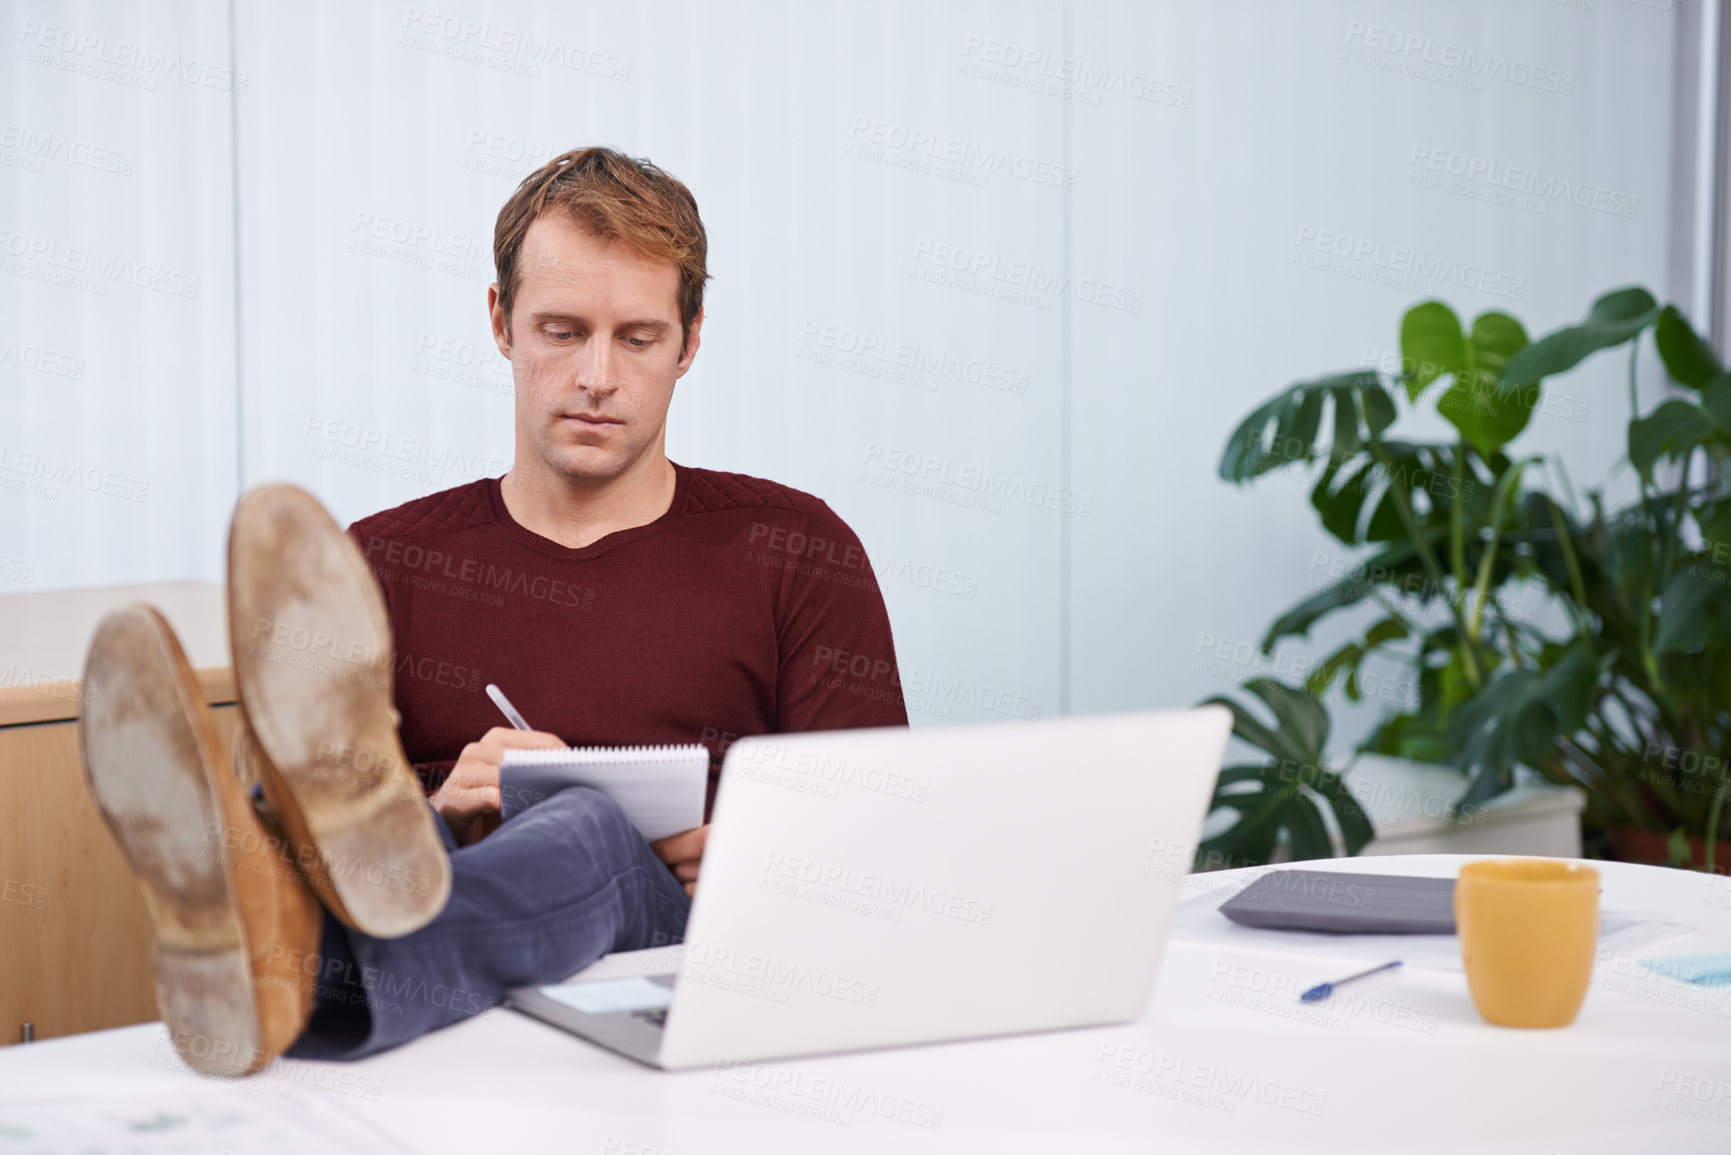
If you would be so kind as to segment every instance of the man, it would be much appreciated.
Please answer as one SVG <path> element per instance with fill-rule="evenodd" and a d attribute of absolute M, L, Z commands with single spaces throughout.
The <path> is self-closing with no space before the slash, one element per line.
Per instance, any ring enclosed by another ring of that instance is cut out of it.
<path fill-rule="evenodd" d="M 665 454 L 666 416 L 675 386 L 700 351 L 707 241 L 696 204 L 684 185 L 652 166 L 594 147 L 562 155 L 528 177 L 499 213 L 494 245 L 499 282 L 487 294 L 494 337 L 516 381 L 515 448 L 512 470 L 363 519 L 350 529 L 384 586 L 397 642 L 397 691 L 405 748 L 433 785 L 435 805 L 465 842 L 497 820 L 499 759 L 509 746 L 704 742 L 711 750 L 711 791 L 728 741 L 741 734 L 905 724 L 887 616 L 857 537 L 823 502 L 769 481 L 673 465 Z M 480 687 L 496 682 L 539 733 L 509 730 Z M 702 834 L 662 848 L 692 882 Z M 858 655 L 871 660 L 865 677 L 836 678 Z"/>
<path fill-rule="evenodd" d="M 587 788 L 563 791 L 501 824 L 499 762 L 509 747 L 704 741 L 711 750 L 710 803 L 726 743 L 748 733 L 906 724 L 888 618 L 857 537 L 820 500 L 769 481 L 675 465 L 665 455 L 665 421 L 672 393 L 700 349 L 707 238 L 689 190 L 653 165 L 598 147 L 566 153 L 527 178 L 499 214 L 489 303 L 495 337 L 517 381 L 512 470 L 362 519 L 346 537 L 312 497 L 290 486 L 262 486 L 241 498 L 230 535 L 230 628 L 242 724 L 225 756 L 171 630 L 149 607 L 134 606 L 106 618 L 93 640 L 86 677 L 108 690 L 82 716 L 91 789 L 140 881 L 155 923 L 158 1003 L 182 1057 L 206 1074 L 255 1072 L 285 1050 L 304 1057 L 360 1057 L 484 1010 L 513 986 L 560 980 L 607 952 L 679 939 L 699 875 L 707 825 L 648 847 L 609 799 Z M 483 684 L 497 681 L 538 731 L 497 727 Z"/>

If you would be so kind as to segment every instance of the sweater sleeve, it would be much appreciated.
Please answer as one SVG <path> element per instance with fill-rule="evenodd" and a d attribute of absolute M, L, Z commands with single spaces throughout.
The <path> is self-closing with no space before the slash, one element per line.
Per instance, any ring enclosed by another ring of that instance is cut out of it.
<path fill-rule="evenodd" d="M 886 606 L 864 549 L 850 527 L 821 501 L 804 518 L 805 546 L 791 565 L 784 568 L 785 585 L 778 630 L 777 732 L 904 726 L 909 724 Z"/>

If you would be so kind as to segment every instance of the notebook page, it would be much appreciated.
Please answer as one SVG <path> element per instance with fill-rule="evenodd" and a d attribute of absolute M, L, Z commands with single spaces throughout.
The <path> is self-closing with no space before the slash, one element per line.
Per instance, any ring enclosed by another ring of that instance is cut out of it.
<path fill-rule="evenodd" d="M 589 786 L 610 796 L 621 808 L 646 841 L 654 841 L 702 825 L 710 754 L 703 745 L 689 745 L 650 747 L 581 747 L 562 750 L 507 750 L 501 764 L 502 816 L 506 820 L 557 792 L 575 786 Z"/>

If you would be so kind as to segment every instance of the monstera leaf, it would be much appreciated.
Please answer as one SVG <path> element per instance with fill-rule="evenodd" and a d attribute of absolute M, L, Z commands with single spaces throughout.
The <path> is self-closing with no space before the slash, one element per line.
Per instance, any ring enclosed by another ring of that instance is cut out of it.
<path fill-rule="evenodd" d="M 1321 812 L 1324 804 L 1332 810 L 1348 855 L 1356 854 L 1373 836 L 1371 823 L 1338 774 L 1327 768 L 1322 756 L 1330 728 L 1327 713 L 1315 697 L 1271 679 L 1253 679 L 1243 687 L 1258 698 L 1273 716 L 1272 725 L 1229 698 L 1218 697 L 1207 700 L 1227 707 L 1234 716 L 1234 735 L 1269 755 L 1267 763 L 1229 766 L 1221 771 L 1212 808 L 1234 810 L 1238 816 L 1231 828 L 1203 842 L 1202 849 L 1235 865 L 1265 864 L 1284 840 L 1292 859 L 1333 857 L 1336 851 Z"/>
<path fill-rule="evenodd" d="M 1630 421 L 1627 432 L 1629 460 L 1646 483 L 1653 484 L 1653 467 L 1660 458 L 1683 459 L 1717 431 L 1716 423 L 1702 407 L 1680 399 L 1671 399 L 1662 403 L 1648 416 Z"/>
<path fill-rule="evenodd" d="M 1668 374 L 1676 382 L 1700 390 L 1723 371 L 1711 346 L 1696 334 L 1674 305 L 1668 305 L 1659 313 L 1655 326 L 1655 342 Z"/>
<path fill-rule="evenodd" d="M 1595 352 L 1629 341 L 1658 318 L 1660 311 L 1656 301 L 1645 289 L 1630 287 L 1605 294 L 1594 302 L 1582 324 L 1563 328 L 1522 349 L 1508 360 L 1500 380 L 1500 389 L 1515 390 L 1570 369 Z"/>
<path fill-rule="evenodd" d="M 1529 422 L 1539 396 L 1537 389 L 1501 391 L 1495 387 L 1509 360 L 1529 343 L 1524 329 L 1515 318 L 1499 312 L 1486 312 L 1475 319 L 1470 333 L 1464 332 L 1454 311 L 1440 301 L 1428 301 L 1409 310 L 1402 321 L 1401 344 L 1409 399 L 1416 401 L 1431 382 L 1448 376 L 1453 382 L 1437 402 L 1437 409 L 1481 455 L 1489 456 L 1520 434 Z"/>
<path fill-rule="evenodd" d="M 1229 439 L 1218 468 L 1221 479 L 1236 483 L 1246 482 L 1282 466 L 1313 461 L 1324 453 L 1318 439 L 1325 406 L 1332 409 L 1331 441 L 1326 454 L 1336 466 L 1359 455 L 1369 435 L 1380 435 L 1395 419 L 1395 407 L 1375 372 L 1365 371 L 1337 375 L 1291 386 L 1248 415 Z"/>
<path fill-rule="evenodd" d="M 1657 653 L 1699 653 L 1712 642 L 1722 646 L 1731 640 L 1731 584 L 1727 584 L 1724 568 L 1699 562 L 1677 572 L 1664 592 L 1657 633 L 1653 646 Z"/>
<path fill-rule="evenodd" d="M 1425 572 L 1413 547 L 1403 543 L 1366 558 L 1347 573 L 1288 609 L 1271 625 L 1260 645 L 1264 653 L 1271 653 L 1279 639 L 1290 636 L 1305 636 L 1314 623 L 1337 610 L 1354 605 L 1376 594 L 1385 583 L 1408 586 L 1424 577 Z"/>
<path fill-rule="evenodd" d="M 1471 699 L 1459 706 L 1448 721 L 1449 762 L 1469 775 L 1469 785 L 1455 806 L 1465 812 L 1513 786 L 1513 770 L 1517 763 L 1535 766 L 1551 755 L 1559 739 L 1574 734 L 1584 725 L 1595 700 L 1602 666 L 1589 641 L 1578 641 L 1555 655 L 1547 667 L 1513 666 L 1498 673 Z"/>

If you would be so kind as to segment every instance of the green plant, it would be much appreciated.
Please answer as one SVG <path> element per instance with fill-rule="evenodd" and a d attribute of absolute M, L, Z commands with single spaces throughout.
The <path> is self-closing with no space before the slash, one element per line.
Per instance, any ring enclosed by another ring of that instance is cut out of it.
<path fill-rule="evenodd" d="M 1326 711 L 1315 697 L 1271 679 L 1253 679 L 1244 686 L 1266 706 L 1274 719 L 1271 726 L 1228 697 L 1208 699 L 1227 707 L 1234 716 L 1234 735 L 1270 755 L 1268 763 L 1229 766 L 1221 769 L 1213 806 L 1236 811 L 1236 820 L 1226 831 L 1202 842 L 1200 858 L 1233 866 L 1267 863 L 1279 844 L 1294 859 L 1333 857 L 1333 842 L 1321 814 L 1324 804 L 1334 812 L 1348 855 L 1355 854 L 1373 837 L 1372 824 L 1337 774 L 1326 767 L 1324 753 L 1330 726 Z"/>
<path fill-rule="evenodd" d="M 1674 306 L 1660 306 L 1645 289 L 1625 288 L 1598 298 L 1583 321 L 1531 342 L 1519 321 L 1501 312 L 1483 312 L 1467 329 L 1444 303 L 1428 300 L 1407 312 L 1401 326 L 1402 373 L 1393 377 L 1365 369 L 1292 385 L 1247 416 L 1225 446 L 1220 477 L 1240 485 L 1277 471 L 1315 471 L 1309 499 L 1325 531 L 1360 554 L 1342 579 L 1296 603 L 1272 624 L 1261 644 L 1265 652 L 1338 612 L 1367 606 L 1377 613 L 1362 635 L 1320 661 L 1303 689 L 1318 698 L 1338 681 L 1348 699 L 1359 700 L 1365 661 L 1373 656 L 1405 666 L 1417 688 L 1416 701 L 1385 716 L 1360 749 L 1452 765 L 1467 777 L 1456 808 L 1474 807 L 1512 786 L 1517 764 L 1587 790 L 1587 824 L 1600 831 L 1626 825 L 1671 836 L 1674 847 L 1705 836 L 1709 866 L 1727 789 L 1731 707 L 1731 499 L 1722 468 L 1731 451 L 1731 375 Z M 1601 351 L 1627 345 L 1629 354 L 1627 448 L 1639 499 L 1609 511 L 1599 489 L 1578 500 L 1560 460 L 1511 452 L 1536 410 L 1577 409 L 1584 403 L 1547 392 L 1546 381 Z M 1641 416 L 1636 383 L 1643 335 L 1650 334 L 1668 378 L 1682 391 Z M 1455 431 L 1446 441 L 1405 440 L 1390 435 L 1402 410 L 1430 403 Z M 1215 804 L 1235 807 L 1224 782 Z M 1543 605 L 1563 624 L 1545 626 Z"/>

